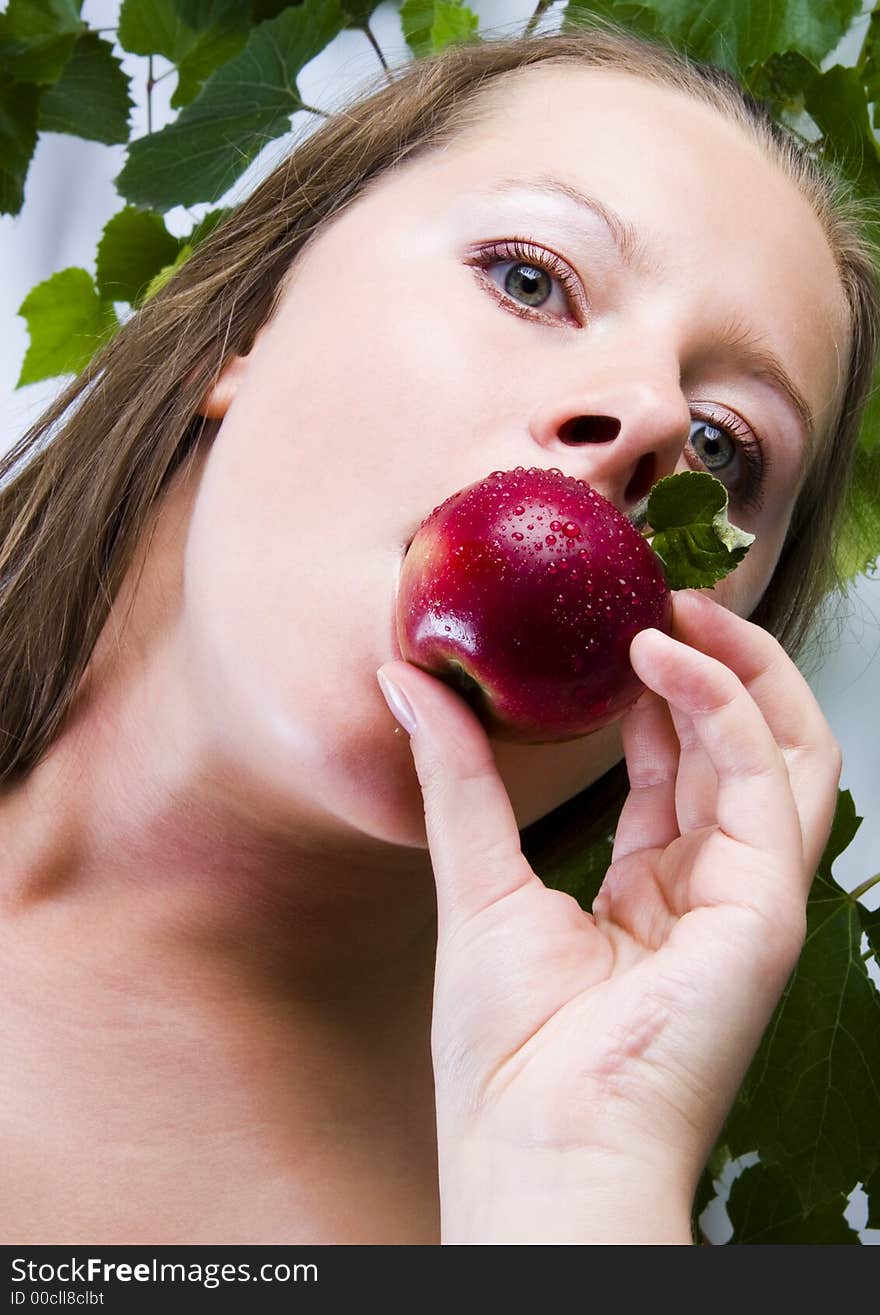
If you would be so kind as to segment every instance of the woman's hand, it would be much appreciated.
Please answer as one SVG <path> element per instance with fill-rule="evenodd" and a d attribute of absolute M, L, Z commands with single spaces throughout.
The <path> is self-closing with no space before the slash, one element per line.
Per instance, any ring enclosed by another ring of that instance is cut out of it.
<path fill-rule="evenodd" d="M 416 715 L 411 745 L 422 790 L 438 900 L 438 941 L 432 1037 L 436 1090 L 443 1241 L 606 1242 L 690 1241 L 690 1211 L 695 1185 L 802 946 L 807 893 L 832 823 L 841 753 L 807 684 L 772 636 L 700 594 L 682 591 L 674 600 L 675 640 L 653 629 L 635 636 L 630 659 L 648 690 L 623 719 L 622 732 L 631 789 L 620 818 L 611 865 L 589 915 L 569 896 L 546 888 L 521 855 L 516 821 L 484 731 L 470 709 L 447 686 L 406 663 L 391 663 L 382 669 L 404 693 Z"/>

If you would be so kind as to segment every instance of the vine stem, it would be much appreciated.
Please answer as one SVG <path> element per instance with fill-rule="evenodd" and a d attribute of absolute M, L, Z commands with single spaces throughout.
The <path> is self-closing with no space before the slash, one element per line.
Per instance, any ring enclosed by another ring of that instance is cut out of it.
<path fill-rule="evenodd" d="M 363 29 L 368 39 L 373 47 L 382 66 L 385 72 L 386 80 L 390 83 L 393 79 L 386 60 L 382 51 L 367 21 L 364 25 Z"/>
<path fill-rule="evenodd" d="M 300 102 L 299 108 L 304 111 L 328 119 L 331 117 L 329 112 L 313 107 L 302 102 Z"/>
<path fill-rule="evenodd" d="M 553 0 L 539 0 L 536 8 L 529 20 L 523 33 L 523 36 L 529 36 L 533 34 L 538 23 L 543 15 L 550 7 Z"/>
<path fill-rule="evenodd" d="M 879 873 L 866 880 L 849 892 L 852 899 L 857 900 L 863 895 L 880 883 L 880 873 Z"/>
<path fill-rule="evenodd" d="M 152 133 L 152 93 L 154 85 L 153 68 L 153 56 L 149 54 L 148 59 L 147 96 L 147 128 L 148 134 Z"/>

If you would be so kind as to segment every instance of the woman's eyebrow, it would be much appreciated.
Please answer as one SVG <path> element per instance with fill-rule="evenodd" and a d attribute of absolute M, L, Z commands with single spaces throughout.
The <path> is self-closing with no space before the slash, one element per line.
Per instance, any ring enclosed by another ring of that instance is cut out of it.
<path fill-rule="evenodd" d="M 516 190 L 531 190 L 558 200 L 562 199 L 575 204 L 580 210 L 600 219 L 609 230 L 622 262 L 627 268 L 645 271 L 652 265 L 656 266 L 656 261 L 649 261 L 644 241 L 632 224 L 598 199 L 585 193 L 571 184 L 550 176 L 541 175 L 527 178 L 509 178 L 501 180 L 487 189 L 486 195 L 492 196 L 504 194 Z"/>
<path fill-rule="evenodd" d="M 488 188 L 485 195 L 494 196 L 517 190 L 530 190 L 555 199 L 562 199 L 577 206 L 579 210 L 599 219 L 607 227 L 624 266 L 644 272 L 657 266 L 656 260 L 650 258 L 643 240 L 631 223 L 601 201 L 567 182 L 551 176 L 540 175 L 535 177 L 502 179 Z M 815 439 L 814 419 L 811 408 L 777 355 L 746 326 L 738 321 L 731 321 L 717 341 L 719 347 L 730 349 L 737 355 L 750 375 L 769 384 L 782 394 L 797 416 L 804 431 L 807 442 L 801 454 L 801 467 L 807 461 Z"/>

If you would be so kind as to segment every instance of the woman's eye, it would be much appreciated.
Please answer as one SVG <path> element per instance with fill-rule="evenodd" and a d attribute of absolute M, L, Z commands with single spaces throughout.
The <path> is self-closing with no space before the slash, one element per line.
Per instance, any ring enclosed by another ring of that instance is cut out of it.
<path fill-rule="evenodd" d="M 726 485 L 733 500 L 741 506 L 760 509 L 766 474 L 766 460 L 762 445 L 756 437 L 752 436 L 742 422 L 732 419 L 726 426 L 698 417 L 691 420 L 688 444 L 701 466 Z"/>
<path fill-rule="evenodd" d="M 737 444 L 725 430 L 702 419 L 695 419 L 691 422 L 689 442 L 704 466 L 713 474 L 734 464 L 737 460 L 738 450 Z"/>
<path fill-rule="evenodd" d="M 572 313 L 573 308 L 582 309 L 583 298 L 578 278 L 570 267 L 552 252 L 520 240 L 495 243 L 479 251 L 471 262 L 497 300 L 509 310 L 526 318 L 579 323 Z M 505 266 L 496 274 L 488 271 Z"/>

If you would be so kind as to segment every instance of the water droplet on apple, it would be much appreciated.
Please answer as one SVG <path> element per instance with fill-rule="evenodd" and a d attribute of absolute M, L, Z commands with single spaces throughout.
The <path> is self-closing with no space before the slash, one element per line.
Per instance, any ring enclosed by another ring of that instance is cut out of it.
<path fill-rule="evenodd" d="M 525 510 L 523 506 L 518 506 L 514 509 L 514 513 L 517 517 L 523 515 Z"/>
<path fill-rule="evenodd" d="M 581 531 L 579 526 L 575 522 L 569 521 L 562 526 L 563 533 L 570 538 L 581 537 Z"/>
<path fill-rule="evenodd" d="M 518 531 L 514 531 L 512 534 L 512 538 L 517 541 L 522 541 L 524 538 L 524 534 Z"/>
<path fill-rule="evenodd" d="M 545 543 L 549 546 L 555 544 L 557 541 L 556 536 L 552 534 L 548 534 L 545 538 Z"/>
<path fill-rule="evenodd" d="M 559 531 L 562 527 L 561 521 L 557 520 L 553 520 L 550 524 L 550 529 L 555 532 Z"/>

